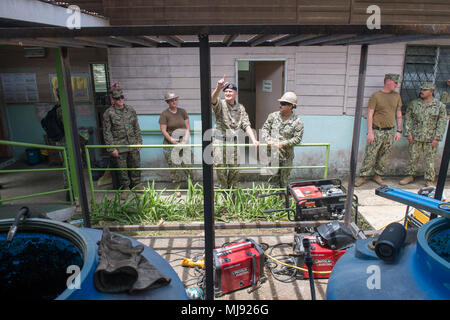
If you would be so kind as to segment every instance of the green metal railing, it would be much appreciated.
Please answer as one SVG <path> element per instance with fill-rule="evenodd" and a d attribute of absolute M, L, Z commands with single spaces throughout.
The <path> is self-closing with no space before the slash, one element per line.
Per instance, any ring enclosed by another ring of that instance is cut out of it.
<path fill-rule="evenodd" d="M 87 166 L 90 188 L 92 199 L 95 199 L 95 193 L 100 192 L 104 193 L 117 192 L 122 190 L 103 190 L 94 188 L 94 182 L 92 176 L 92 171 L 105 171 L 109 170 L 114 171 L 160 171 L 183 170 L 202 170 L 202 166 L 194 167 L 160 168 L 92 168 L 89 153 L 89 149 L 100 148 L 182 148 L 189 148 L 202 147 L 202 144 L 180 144 L 176 145 L 85 145 L 86 162 Z M 328 174 L 330 147 L 330 143 L 307 143 L 303 144 L 300 144 L 294 147 L 325 147 L 325 165 L 305 166 L 281 166 L 277 167 L 273 166 L 265 167 L 261 166 L 247 167 L 237 166 L 239 167 L 215 167 L 214 170 L 240 170 L 273 169 L 324 169 L 324 179 L 326 179 Z M 214 146 L 220 146 L 224 147 L 228 146 L 237 147 L 255 146 L 252 144 L 214 144 Z M 181 191 L 188 191 L 185 189 L 157 189 L 156 191 L 170 192 Z M 217 191 L 228 191 L 231 189 L 214 189 Z M 284 188 L 276 188 L 273 190 L 284 190 Z M 267 144 L 260 144 L 260 146 L 267 146 Z"/>
<path fill-rule="evenodd" d="M 62 152 L 64 164 L 64 167 L 57 168 L 39 169 L 1 169 L 0 173 L 13 173 L 36 172 L 63 171 L 66 173 L 68 187 L 63 189 L 59 189 L 51 191 L 36 193 L 25 195 L 7 198 L 0 199 L 0 204 L 4 202 L 9 201 L 17 200 L 34 197 L 69 191 L 70 197 L 70 201 L 73 205 L 74 202 L 71 181 L 69 173 L 68 164 L 68 159 L 67 155 L 66 148 L 62 146 L 56 146 L 36 144 L 27 143 L 10 141 L 0 140 L 0 144 L 5 145 L 19 147 L 25 147 L 41 149 L 53 150 L 57 150 Z"/>

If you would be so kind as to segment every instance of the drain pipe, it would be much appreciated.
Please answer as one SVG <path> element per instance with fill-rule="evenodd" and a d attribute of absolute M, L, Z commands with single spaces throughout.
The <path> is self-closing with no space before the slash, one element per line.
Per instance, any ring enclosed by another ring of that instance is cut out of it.
<path fill-rule="evenodd" d="M 346 202 L 346 207 L 344 219 L 344 224 L 350 228 L 352 209 L 352 202 L 354 191 L 354 183 L 357 164 L 361 123 L 362 111 L 362 107 L 364 99 L 364 92 L 366 73 L 367 67 L 368 45 L 364 43 L 361 48 L 358 84 L 356 106 L 354 118 L 353 136 L 350 163 L 350 168 Z"/>

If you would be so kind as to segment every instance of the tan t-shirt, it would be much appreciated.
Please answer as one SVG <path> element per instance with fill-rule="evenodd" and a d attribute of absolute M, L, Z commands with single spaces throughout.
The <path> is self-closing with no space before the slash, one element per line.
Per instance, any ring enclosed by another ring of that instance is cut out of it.
<path fill-rule="evenodd" d="M 169 109 L 164 110 L 160 115 L 159 124 L 163 124 L 167 125 L 167 131 L 170 135 L 177 129 L 186 129 L 186 127 L 185 120 L 188 119 L 188 115 L 186 111 L 185 110 L 181 108 L 177 108 L 177 112 L 175 114 L 169 111 Z"/>
<path fill-rule="evenodd" d="M 396 109 L 402 107 L 402 103 L 400 94 L 396 92 L 386 93 L 380 90 L 374 93 L 369 99 L 368 108 L 374 109 L 373 121 L 373 125 L 374 125 L 380 128 L 391 128 L 395 126 Z"/>

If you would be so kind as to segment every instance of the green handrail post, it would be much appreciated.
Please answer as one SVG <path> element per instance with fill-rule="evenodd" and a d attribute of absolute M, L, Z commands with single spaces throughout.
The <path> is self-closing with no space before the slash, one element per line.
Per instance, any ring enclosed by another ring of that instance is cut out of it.
<path fill-rule="evenodd" d="M 325 162 L 324 179 L 327 179 L 328 173 L 329 159 L 330 149 L 330 145 L 329 142 L 326 146 Z"/>
<path fill-rule="evenodd" d="M 57 146 L 45 145 L 30 143 L 1 140 L 0 139 L 0 144 L 12 146 L 29 147 L 43 149 L 57 150 L 61 152 L 63 157 L 64 164 L 64 168 L 32 169 L 1 169 L 0 173 L 11 173 L 34 172 L 62 171 L 65 171 L 68 178 L 69 177 L 67 157 L 66 148 L 62 146 Z M 7 201 L 18 200 L 33 197 L 44 195 L 52 194 L 66 191 L 70 191 L 71 198 L 70 196 L 71 204 L 75 203 L 72 194 L 72 186 L 69 178 L 68 179 L 68 186 L 67 188 L 44 192 L 37 193 L 26 195 L 7 198 L 0 198 L 0 204 Z"/>
<path fill-rule="evenodd" d="M 54 51 L 55 57 L 56 71 L 58 83 L 58 88 L 62 88 L 59 91 L 60 100 L 62 111 L 64 130 L 66 144 L 68 153 L 69 169 L 69 174 L 66 179 L 71 180 L 73 188 L 73 192 L 77 198 L 79 196 L 79 189 L 78 182 L 76 178 L 76 174 L 74 151 L 74 146 L 71 135 L 70 130 L 69 117 L 68 104 L 65 90 L 63 88 L 65 87 L 64 85 L 63 66 L 62 66 L 60 49 L 55 47 Z M 68 85 L 72 85 L 71 83 Z"/>
<path fill-rule="evenodd" d="M 91 194 L 91 202 L 92 200 L 95 204 L 95 200 L 94 185 L 92 175 L 92 171 L 90 157 L 88 145 L 85 145 L 86 163 L 88 172 L 89 182 Z"/>

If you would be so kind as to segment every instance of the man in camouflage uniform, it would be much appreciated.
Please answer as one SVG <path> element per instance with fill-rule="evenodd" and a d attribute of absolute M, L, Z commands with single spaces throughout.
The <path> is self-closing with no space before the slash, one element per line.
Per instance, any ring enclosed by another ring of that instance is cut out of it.
<path fill-rule="evenodd" d="M 236 143 L 238 135 L 243 132 L 247 133 L 255 146 L 260 145 L 253 133 L 247 112 L 242 104 L 237 103 L 236 99 L 237 95 L 237 88 L 234 84 L 226 82 L 224 77 L 218 81 L 216 87 L 212 93 L 211 104 L 215 117 L 215 122 L 213 144 L 217 144 Z M 213 160 L 215 168 L 226 167 L 239 167 L 238 147 L 229 147 L 215 146 L 213 149 Z M 220 186 L 224 188 L 231 188 L 236 186 L 238 182 L 239 170 L 216 170 L 217 176 Z M 225 99 L 219 99 L 220 90 L 223 90 Z"/>
<path fill-rule="evenodd" d="M 447 105 L 448 106 L 450 106 L 450 80 L 447 80 L 447 91 L 442 94 L 441 98 L 441 102 Z"/>
<path fill-rule="evenodd" d="M 385 164 L 387 156 L 391 153 L 393 143 L 401 138 L 402 118 L 401 108 L 402 104 L 400 94 L 394 91 L 398 84 L 400 75 L 396 74 L 386 74 L 384 80 L 384 87 L 372 95 L 368 103 L 367 126 L 368 126 L 367 141 L 364 160 L 360 169 L 360 177 L 355 182 L 355 187 L 361 186 L 372 173 L 374 170 L 373 180 L 380 185 L 385 184 L 381 177 L 385 170 Z M 397 125 L 397 132 L 395 132 L 395 118 Z"/>
<path fill-rule="evenodd" d="M 404 133 L 409 142 L 409 149 L 410 159 L 405 172 L 406 177 L 399 182 L 402 186 L 413 182 L 421 150 L 423 152 L 424 162 L 424 170 L 425 186 L 429 187 L 434 185 L 435 173 L 434 162 L 438 144 L 442 140 L 446 126 L 447 120 L 446 106 L 433 96 L 435 85 L 430 82 L 424 82 L 421 87 L 420 92 L 420 98 L 411 101 L 407 106 Z"/>
<path fill-rule="evenodd" d="M 262 139 L 267 142 L 268 146 L 272 147 L 271 151 L 275 151 L 275 154 L 271 154 L 271 158 L 278 157 L 278 163 L 280 167 L 284 166 L 289 167 L 293 166 L 294 152 L 294 146 L 298 145 L 302 139 L 304 128 L 302 120 L 294 114 L 293 109 L 296 109 L 297 99 L 296 93 L 291 92 L 287 92 L 278 100 L 280 103 L 280 111 L 273 112 L 269 115 L 262 128 Z M 269 183 L 279 187 L 286 187 L 291 169 L 280 169 L 269 179 Z"/>
<path fill-rule="evenodd" d="M 130 106 L 124 103 L 124 98 L 122 90 L 116 87 L 112 92 L 112 97 L 115 103 L 105 111 L 103 117 L 104 139 L 106 145 L 142 145 L 142 137 L 140 128 L 135 110 Z M 107 151 L 111 154 L 113 166 L 117 168 L 140 168 L 140 148 L 108 148 Z M 126 191 L 133 187 L 137 190 L 143 190 L 140 171 L 134 171 L 129 170 L 125 171 L 118 171 L 119 180 L 122 190 Z M 123 192 L 120 199 L 125 199 L 129 192 Z"/>

